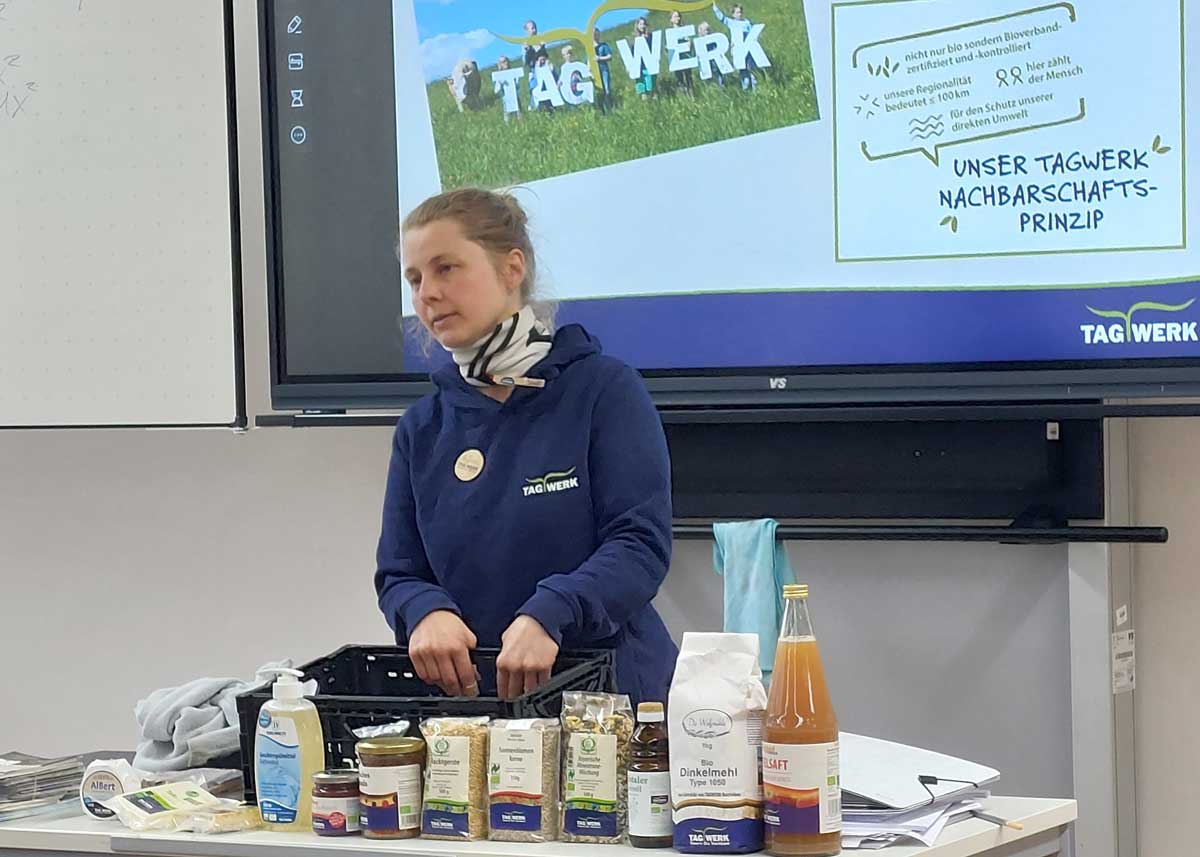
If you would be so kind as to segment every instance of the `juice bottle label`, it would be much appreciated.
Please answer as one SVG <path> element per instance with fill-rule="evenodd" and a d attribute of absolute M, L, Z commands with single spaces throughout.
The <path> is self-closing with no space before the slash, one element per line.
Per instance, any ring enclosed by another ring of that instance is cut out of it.
<path fill-rule="evenodd" d="M 764 821 L 773 828 L 776 835 L 821 834 L 841 831 L 841 817 L 838 742 L 814 744 L 789 744 L 767 743 L 763 744 L 763 774 L 765 797 Z"/>

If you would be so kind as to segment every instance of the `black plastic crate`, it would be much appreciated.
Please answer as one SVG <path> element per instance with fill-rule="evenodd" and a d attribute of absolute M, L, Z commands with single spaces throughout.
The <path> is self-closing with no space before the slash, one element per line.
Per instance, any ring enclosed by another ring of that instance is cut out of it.
<path fill-rule="evenodd" d="M 564 691 L 615 692 L 615 658 L 611 649 L 560 653 L 548 684 L 511 702 L 497 698 L 497 649 L 479 649 L 471 654 L 480 676 L 480 696 L 476 698 L 448 698 L 438 689 L 421 682 L 405 648 L 351 645 L 300 667 L 305 679 L 318 681 L 318 693 L 310 698 L 318 710 L 326 745 L 326 768 L 351 767 L 355 761 L 353 729 L 403 719 L 410 720 L 410 734 L 415 734 L 421 720 L 436 716 L 486 716 L 498 718 L 560 717 L 561 696 Z M 240 724 L 241 758 L 247 801 L 256 802 L 253 760 L 257 718 L 262 705 L 273 696 L 270 681 L 236 698 Z"/>

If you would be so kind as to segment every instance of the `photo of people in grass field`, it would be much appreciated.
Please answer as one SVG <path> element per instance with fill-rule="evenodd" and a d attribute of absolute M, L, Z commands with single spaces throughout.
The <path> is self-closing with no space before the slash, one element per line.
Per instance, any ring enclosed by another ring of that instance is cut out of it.
<path fill-rule="evenodd" d="M 748 0 L 744 3 L 702 0 L 643 0 L 640 6 L 624 0 L 414 0 L 420 52 L 442 186 L 505 186 L 586 170 L 813 121 L 819 117 L 803 0 Z"/>

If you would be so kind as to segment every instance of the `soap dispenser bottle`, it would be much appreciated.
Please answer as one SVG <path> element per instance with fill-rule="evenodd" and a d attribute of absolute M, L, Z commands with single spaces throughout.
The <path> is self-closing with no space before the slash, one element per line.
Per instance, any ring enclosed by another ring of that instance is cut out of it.
<path fill-rule="evenodd" d="M 279 674 L 273 686 L 273 698 L 261 706 L 257 724 L 254 757 L 254 771 L 259 810 L 265 827 L 281 831 L 310 831 L 311 825 L 313 774 L 325 768 L 324 739 L 317 709 L 312 702 L 304 698 L 300 671 L 286 668 L 272 668 L 264 672 Z"/>

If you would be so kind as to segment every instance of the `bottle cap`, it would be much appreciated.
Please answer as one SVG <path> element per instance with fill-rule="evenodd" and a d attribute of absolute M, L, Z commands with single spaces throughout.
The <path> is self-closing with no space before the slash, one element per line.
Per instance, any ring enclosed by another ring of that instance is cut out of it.
<path fill-rule="evenodd" d="M 280 667 L 261 670 L 259 674 L 266 673 L 276 674 L 277 677 L 273 685 L 273 698 L 277 699 L 290 700 L 300 699 L 304 697 L 303 686 L 299 679 L 303 677 L 302 671 L 289 668 Z"/>
<path fill-rule="evenodd" d="M 645 702 L 638 705 L 637 717 L 638 721 L 650 723 L 663 722 L 665 718 L 663 704 L 659 702 Z"/>
<path fill-rule="evenodd" d="M 313 774 L 313 784 L 325 786 L 358 784 L 361 776 L 357 770 L 349 769 L 330 769 Z"/>
<path fill-rule="evenodd" d="M 783 597 L 786 599 L 806 599 L 808 596 L 808 584 L 788 584 L 783 586 Z"/>
<path fill-rule="evenodd" d="M 421 737 L 383 737 L 360 740 L 354 745 L 359 756 L 403 756 L 417 754 L 424 752 L 426 748 L 426 743 Z"/>

